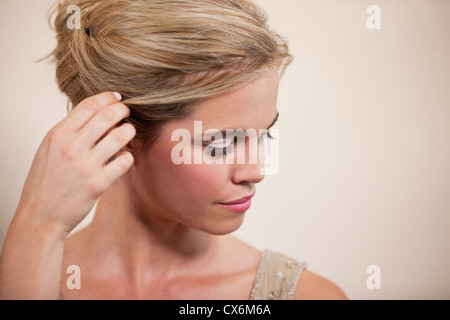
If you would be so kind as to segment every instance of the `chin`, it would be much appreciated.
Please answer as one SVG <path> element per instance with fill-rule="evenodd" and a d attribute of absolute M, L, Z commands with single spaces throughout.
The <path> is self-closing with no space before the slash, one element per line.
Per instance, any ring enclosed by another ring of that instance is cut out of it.
<path fill-rule="evenodd" d="M 221 220 L 223 221 L 216 221 L 209 223 L 211 224 L 203 225 L 198 228 L 194 228 L 196 229 L 212 235 L 218 236 L 227 235 L 232 233 L 239 229 L 242 225 L 244 220 L 244 215 L 243 215 L 239 217 L 235 217 L 234 219 L 230 219 L 227 221 Z"/>

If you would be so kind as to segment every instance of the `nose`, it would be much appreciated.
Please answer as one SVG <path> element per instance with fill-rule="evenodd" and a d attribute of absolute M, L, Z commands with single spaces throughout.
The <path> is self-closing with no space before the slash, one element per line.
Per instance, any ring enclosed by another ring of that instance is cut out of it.
<path fill-rule="evenodd" d="M 245 162 L 241 163 L 237 161 L 237 152 L 235 155 L 235 161 L 233 175 L 232 174 L 233 183 L 238 184 L 254 184 L 259 183 L 263 181 L 265 177 L 264 170 L 264 156 L 262 156 L 264 150 L 264 146 L 258 145 L 257 155 L 254 155 L 253 161 L 250 161 L 250 157 L 249 150 L 245 150 Z M 255 161 L 255 157 L 256 159 L 256 164 Z M 247 149 L 247 145 L 245 149 Z"/>
<path fill-rule="evenodd" d="M 265 176 L 261 171 L 261 167 L 255 164 L 243 165 L 245 164 L 239 164 L 241 165 L 236 165 L 240 167 L 238 170 L 236 170 L 233 176 L 233 183 L 238 184 L 254 184 L 259 183 L 263 181 Z"/>

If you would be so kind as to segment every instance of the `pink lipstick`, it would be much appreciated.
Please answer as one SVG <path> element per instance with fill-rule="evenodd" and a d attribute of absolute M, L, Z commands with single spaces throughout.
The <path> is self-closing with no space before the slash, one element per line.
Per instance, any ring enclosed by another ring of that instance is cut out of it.
<path fill-rule="evenodd" d="M 229 211 L 236 213 L 241 213 L 246 211 L 250 208 L 251 204 L 251 198 L 254 196 L 255 192 L 252 195 L 244 197 L 240 199 L 228 202 L 220 203 L 219 202 L 219 206 Z"/>

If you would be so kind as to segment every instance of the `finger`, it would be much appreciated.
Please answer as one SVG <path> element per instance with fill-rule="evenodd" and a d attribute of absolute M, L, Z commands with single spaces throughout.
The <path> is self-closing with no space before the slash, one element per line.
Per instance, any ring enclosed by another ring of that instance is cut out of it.
<path fill-rule="evenodd" d="M 116 103 L 121 100 L 120 94 L 111 92 L 104 92 L 99 94 L 85 99 L 72 110 L 69 114 L 64 120 L 65 124 L 69 130 L 76 132 L 80 130 L 97 112 L 103 108 Z"/>
<path fill-rule="evenodd" d="M 123 104 L 119 103 L 114 104 L 104 108 L 97 112 L 93 118 L 79 131 L 80 135 L 79 137 L 81 146 L 85 148 L 93 148 L 99 139 L 103 138 L 107 133 L 111 129 L 122 120 L 130 116 L 130 109 Z"/>
<path fill-rule="evenodd" d="M 116 180 L 127 172 L 131 167 L 134 162 L 134 158 L 130 152 L 122 152 L 113 160 L 104 167 L 101 171 L 100 176 L 100 180 L 103 184 L 103 191 L 110 187 Z"/>
<path fill-rule="evenodd" d="M 91 157 L 95 163 L 99 164 L 103 164 L 112 157 L 119 152 L 121 148 L 125 147 L 136 135 L 136 130 L 133 125 L 127 123 L 113 130 L 103 139 L 96 145 L 92 151 Z"/>

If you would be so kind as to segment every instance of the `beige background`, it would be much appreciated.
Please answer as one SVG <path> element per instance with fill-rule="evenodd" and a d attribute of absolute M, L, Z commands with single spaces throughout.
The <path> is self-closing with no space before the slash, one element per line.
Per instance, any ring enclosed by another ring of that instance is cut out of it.
<path fill-rule="evenodd" d="M 273 27 L 288 38 L 296 59 L 282 81 L 279 102 L 280 120 L 277 126 L 281 136 L 281 168 L 277 175 L 268 177 L 257 189 L 257 194 L 243 226 L 235 235 L 260 249 L 269 248 L 306 261 L 310 269 L 334 281 L 353 299 L 450 299 L 450 107 L 450 1 L 444 0 L 308 0 L 258 0 L 270 15 Z M 0 144 L 2 152 L 0 159 L 0 236 L 5 233 L 17 205 L 23 185 L 34 155 L 46 132 L 65 116 L 65 100 L 55 87 L 53 66 L 31 62 L 51 51 L 55 39 L 47 25 L 44 14 L 49 0 L 0 0 L 0 98 Z M 367 7 L 373 3 L 381 7 L 381 30 L 367 30 Z M 368 290 L 366 268 L 373 264 L 381 267 L 381 290 Z"/>

